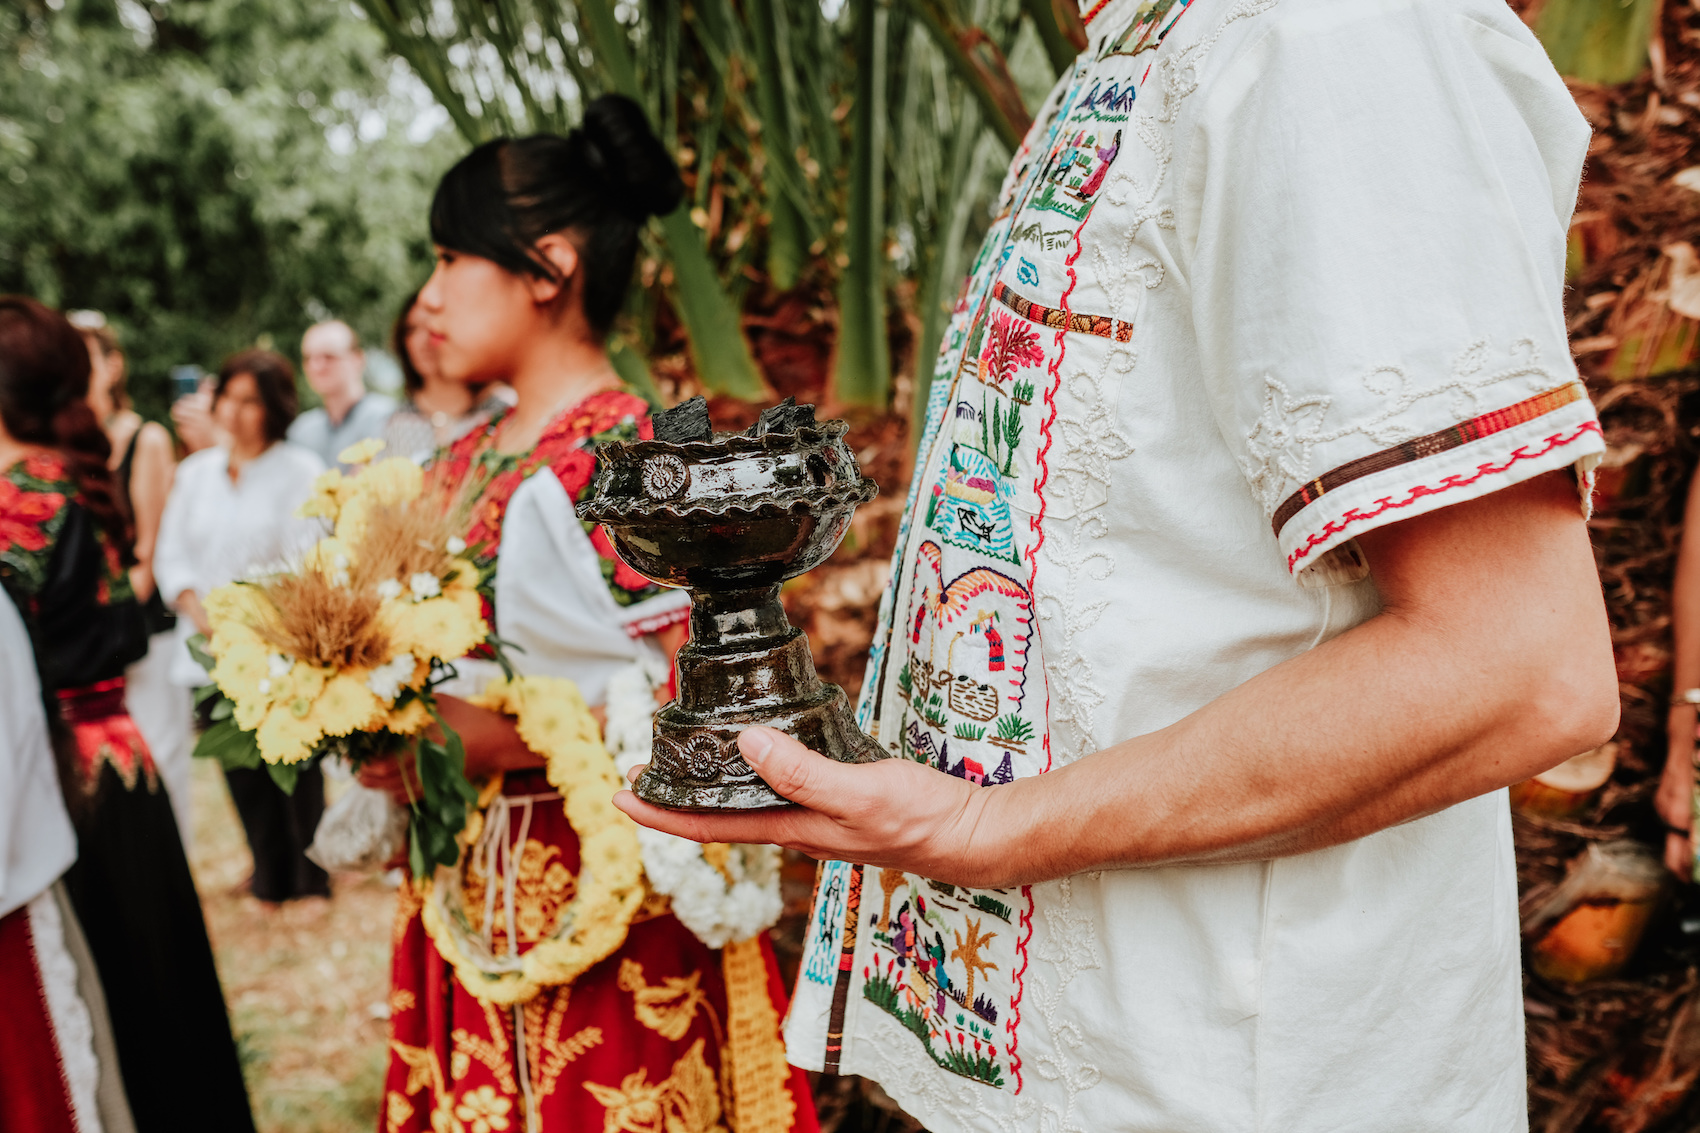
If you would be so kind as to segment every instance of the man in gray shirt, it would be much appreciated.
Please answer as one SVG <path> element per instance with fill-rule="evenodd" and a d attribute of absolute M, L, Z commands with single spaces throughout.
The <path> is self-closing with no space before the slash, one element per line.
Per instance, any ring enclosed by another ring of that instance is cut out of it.
<path fill-rule="evenodd" d="M 365 358 L 355 330 L 339 319 L 316 323 L 305 332 L 302 342 L 302 362 L 308 385 L 321 400 L 323 406 L 301 414 L 288 429 L 287 440 L 316 452 L 328 466 L 337 466 L 339 453 L 361 440 L 380 437 L 396 405 L 389 396 L 366 390 L 363 379 Z"/>

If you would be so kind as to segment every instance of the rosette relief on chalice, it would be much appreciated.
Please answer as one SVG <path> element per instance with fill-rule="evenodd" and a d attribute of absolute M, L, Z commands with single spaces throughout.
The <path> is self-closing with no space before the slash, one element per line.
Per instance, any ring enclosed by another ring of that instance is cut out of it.
<path fill-rule="evenodd" d="M 690 590 L 690 638 L 677 657 L 678 694 L 655 715 L 653 760 L 633 788 L 638 796 L 657 805 L 686 810 L 756 809 L 787 804 L 742 758 L 735 740 L 744 727 L 757 724 L 779 728 L 815 751 L 841 762 L 871 762 L 886 754 L 856 726 L 844 690 L 818 677 L 806 636 L 789 622 L 779 600 L 780 584 L 817 566 L 831 555 L 847 533 L 855 509 L 877 495 L 844 441 L 845 421 L 816 422 L 813 407 L 786 402 L 770 409 L 745 433 L 715 435 L 701 397 L 656 416 L 654 440 L 608 443 L 598 449 L 598 473 L 578 509 L 579 517 L 603 525 L 622 559 L 636 571 L 662 584 Z"/>

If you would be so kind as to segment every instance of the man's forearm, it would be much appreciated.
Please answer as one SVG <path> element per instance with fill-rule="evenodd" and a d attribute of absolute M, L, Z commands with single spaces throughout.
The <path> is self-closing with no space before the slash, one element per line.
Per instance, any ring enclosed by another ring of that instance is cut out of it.
<path fill-rule="evenodd" d="M 1372 564 L 1391 576 L 1416 565 L 1421 586 L 1390 576 L 1382 589 L 1393 599 L 1381 615 L 1260 675 L 1168 728 L 1123 742 L 1052 773 L 987 790 L 974 837 L 999 843 L 1016 876 L 992 879 L 1001 884 L 1061 876 L 1084 869 L 1179 862 L 1253 860 L 1304 852 L 1350 840 L 1521 780 L 1610 738 L 1616 722 L 1615 678 L 1592 558 L 1569 488 L 1538 481 L 1465 506 L 1484 515 L 1435 513 L 1403 525 L 1404 547 L 1381 547 L 1366 539 Z M 1453 524 L 1490 522 L 1504 531 L 1503 562 L 1461 564 L 1467 577 L 1439 581 Z M 994 862 L 995 855 L 970 852 L 968 860 Z"/>

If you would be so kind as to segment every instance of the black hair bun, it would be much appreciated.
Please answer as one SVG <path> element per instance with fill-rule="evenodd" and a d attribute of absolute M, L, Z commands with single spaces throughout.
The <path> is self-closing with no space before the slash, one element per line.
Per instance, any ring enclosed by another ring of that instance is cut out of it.
<path fill-rule="evenodd" d="M 682 200 L 684 188 L 676 163 L 655 134 L 643 109 L 634 101 L 619 94 L 604 94 L 589 102 L 580 125 L 569 138 L 583 160 L 599 177 L 606 189 L 608 207 L 638 222 L 672 212 Z"/>

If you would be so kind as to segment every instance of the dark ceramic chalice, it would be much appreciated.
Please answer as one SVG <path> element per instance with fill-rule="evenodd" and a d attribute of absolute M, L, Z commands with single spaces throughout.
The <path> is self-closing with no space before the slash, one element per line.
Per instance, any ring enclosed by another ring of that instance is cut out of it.
<path fill-rule="evenodd" d="M 790 624 L 779 600 L 780 584 L 819 565 L 841 544 L 856 507 L 874 498 L 878 486 L 863 477 L 845 440 L 846 422 L 815 422 L 812 407 L 786 403 L 771 409 L 746 433 L 715 436 L 700 397 L 656 417 L 656 440 L 601 445 L 596 478 L 577 510 L 580 517 L 603 525 L 626 564 L 652 580 L 691 591 L 690 641 L 678 652 L 678 696 L 655 715 L 653 760 L 633 788 L 640 799 L 680 810 L 746 810 L 788 805 L 741 757 L 735 739 L 746 726 L 760 724 L 780 729 L 810 748 L 840 762 L 870 762 L 886 754 L 855 725 L 845 691 L 817 677 L 806 635 Z"/>

